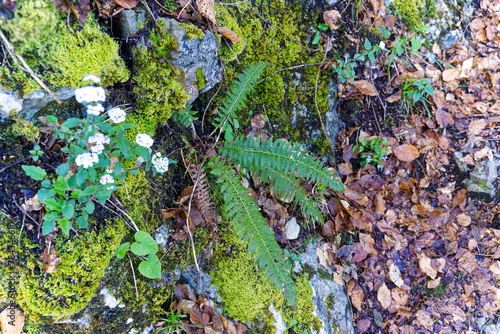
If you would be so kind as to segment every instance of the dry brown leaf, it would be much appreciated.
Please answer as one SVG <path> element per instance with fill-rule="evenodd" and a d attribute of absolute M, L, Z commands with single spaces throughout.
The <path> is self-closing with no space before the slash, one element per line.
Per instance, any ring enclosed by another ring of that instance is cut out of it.
<path fill-rule="evenodd" d="M 485 28 L 486 26 L 482 18 L 476 18 L 470 22 L 469 27 L 473 30 L 477 30 Z"/>
<path fill-rule="evenodd" d="M 500 275 L 500 261 L 495 261 L 490 265 L 489 269 L 496 275 Z"/>
<path fill-rule="evenodd" d="M 443 273 L 444 272 L 444 268 L 446 264 L 446 260 L 443 258 L 437 258 L 431 260 L 431 264 L 436 271 L 439 272 Z"/>
<path fill-rule="evenodd" d="M 401 273 L 398 267 L 393 263 L 389 266 L 389 277 L 394 284 L 398 287 L 401 287 L 404 283 L 404 282 L 401 276 Z"/>
<path fill-rule="evenodd" d="M 198 9 L 202 16 L 203 16 L 210 20 L 213 24 L 218 25 L 217 21 L 216 20 L 216 14 L 214 6 L 214 1 L 212 0 L 196 0 Z"/>
<path fill-rule="evenodd" d="M 391 290 L 391 295 L 395 302 L 400 306 L 405 306 L 408 301 L 409 297 L 407 293 L 402 289 L 397 287 Z"/>
<path fill-rule="evenodd" d="M 227 28 L 223 27 L 218 27 L 217 29 L 220 34 L 221 32 L 221 34 L 232 42 L 235 43 L 239 42 L 240 39 L 239 38 L 233 31 Z"/>
<path fill-rule="evenodd" d="M 24 326 L 25 317 L 23 313 L 19 310 L 10 306 L 9 306 L 0 313 L 0 326 L 2 334 L 20 334 Z"/>
<path fill-rule="evenodd" d="M 472 68 L 473 64 L 473 58 L 471 57 L 463 62 L 461 71 L 460 76 L 462 78 L 469 78 L 469 73 Z"/>
<path fill-rule="evenodd" d="M 397 101 L 401 99 L 402 95 L 402 91 L 401 90 L 397 92 L 386 98 L 385 101 L 392 103 Z"/>
<path fill-rule="evenodd" d="M 339 164 L 338 167 L 339 173 L 343 175 L 348 175 L 352 173 L 353 172 L 351 163 L 350 162 L 346 162 L 346 163 Z"/>
<path fill-rule="evenodd" d="M 456 79 L 460 73 L 458 70 L 452 69 L 447 69 L 442 73 L 442 77 L 445 82 L 450 82 Z"/>
<path fill-rule="evenodd" d="M 420 253 L 419 266 L 421 271 L 433 279 L 435 279 L 437 275 L 437 270 L 434 269 L 431 263 L 432 259 L 428 257 L 423 253 L 421 255 Z"/>
<path fill-rule="evenodd" d="M 438 108 L 436 111 L 436 117 L 438 124 L 442 127 L 446 127 L 454 124 L 454 120 L 452 116 L 447 112 L 442 109 L 443 108 Z"/>
<path fill-rule="evenodd" d="M 328 251 L 329 247 L 327 243 L 320 245 L 317 246 L 316 251 L 320 265 L 321 265 L 326 269 L 328 270 L 331 265 L 331 261 L 329 257 Z"/>
<path fill-rule="evenodd" d="M 42 204 L 41 203 L 38 199 L 38 195 L 36 194 L 35 196 L 27 200 L 22 206 L 23 210 L 28 211 L 38 211 L 42 208 Z"/>
<path fill-rule="evenodd" d="M 140 0 L 115 0 L 116 3 L 121 6 L 127 9 L 132 9 L 136 7 L 138 5 L 139 1 Z"/>
<path fill-rule="evenodd" d="M 61 258 L 58 257 L 56 252 L 53 246 L 50 250 L 50 256 L 48 252 L 49 252 L 47 246 L 44 251 L 40 256 L 40 258 L 44 263 L 43 265 L 42 263 L 42 268 L 45 272 L 50 273 L 55 273 L 56 271 L 56 266 L 61 263 Z"/>
<path fill-rule="evenodd" d="M 341 16 L 339 12 L 336 10 L 328 10 L 330 11 L 325 11 L 323 14 L 323 18 L 325 22 L 330 28 L 330 29 L 335 30 L 339 28 L 340 27 L 337 23 Z"/>
<path fill-rule="evenodd" d="M 377 295 L 377 299 L 380 303 L 383 308 L 386 309 L 390 307 L 392 302 L 391 292 L 384 282 L 378 290 Z"/>
<path fill-rule="evenodd" d="M 439 286 L 440 284 L 441 278 L 443 277 L 439 277 L 435 279 L 428 282 L 427 287 L 429 289 L 433 289 Z"/>
<path fill-rule="evenodd" d="M 485 128 L 487 124 L 487 122 L 483 119 L 479 119 L 470 122 L 468 129 L 470 135 L 479 135 Z"/>
<path fill-rule="evenodd" d="M 474 160 L 479 161 L 485 157 L 486 157 L 490 160 L 493 160 L 493 153 L 491 149 L 492 148 L 486 147 L 483 148 L 474 153 Z"/>
<path fill-rule="evenodd" d="M 458 224 L 464 227 L 469 226 L 471 223 L 471 217 L 463 213 L 459 215 L 456 218 Z"/>
<path fill-rule="evenodd" d="M 362 306 L 365 299 L 365 295 L 363 290 L 357 283 L 349 294 L 350 298 L 351 298 L 351 302 L 355 308 L 359 311 L 360 311 Z"/>
<path fill-rule="evenodd" d="M 437 43 L 434 43 L 432 48 L 432 52 L 439 56 L 441 54 L 441 50 Z"/>
<path fill-rule="evenodd" d="M 432 331 L 434 322 L 431 317 L 427 312 L 423 310 L 419 310 L 416 314 L 417 321 L 421 324 L 420 325 L 430 331 Z"/>
<path fill-rule="evenodd" d="M 393 151 L 397 158 L 401 161 L 406 162 L 410 162 L 418 158 L 420 154 L 419 153 L 418 149 L 412 145 L 408 144 L 404 144 L 395 148 Z"/>
<path fill-rule="evenodd" d="M 377 92 L 373 84 L 365 80 L 357 80 L 359 81 L 354 81 L 354 84 L 353 84 L 358 91 L 365 95 L 372 96 L 376 96 L 377 94 Z"/>

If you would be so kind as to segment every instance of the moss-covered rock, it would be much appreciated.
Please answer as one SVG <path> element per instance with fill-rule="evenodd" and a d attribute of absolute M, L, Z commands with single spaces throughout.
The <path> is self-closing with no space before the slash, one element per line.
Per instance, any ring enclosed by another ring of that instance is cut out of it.
<path fill-rule="evenodd" d="M 24 271 L 20 278 L 18 293 L 18 302 L 26 314 L 32 319 L 45 320 L 49 322 L 64 319 L 82 310 L 93 296 L 108 265 L 125 232 L 124 223 L 120 220 L 109 221 L 106 229 L 96 232 L 91 230 L 85 231 L 78 235 L 69 237 L 60 234 L 52 245 L 61 259 L 61 263 L 56 268 L 56 273 L 46 274 L 41 268 L 41 262 L 38 254 L 28 254 Z"/>
<path fill-rule="evenodd" d="M 129 73 L 118 53 L 118 44 L 108 35 L 101 31 L 91 12 L 83 29 L 76 26 L 68 27 L 66 20 L 67 16 L 56 9 L 51 1 L 45 0 L 27 0 L 20 3 L 12 19 L 2 23 L 2 28 L 6 31 L 16 50 L 27 60 L 28 64 L 38 76 L 47 81 L 50 88 L 55 89 L 62 87 L 80 87 L 85 84 L 81 79 L 88 74 L 94 74 L 102 79 L 101 84 L 107 86 L 126 81 L 129 77 Z M 23 94 L 27 94 L 41 88 L 10 59 L 11 67 L 0 68 L 0 85 L 10 89 L 17 90 Z"/>
<path fill-rule="evenodd" d="M 409 0 L 395 0 L 390 4 L 389 9 L 391 10 L 402 19 L 402 20 L 409 28 L 413 30 L 419 27 L 424 23 L 423 18 L 432 18 L 436 16 L 436 7 L 435 0 L 417 0 L 413 1 Z"/>

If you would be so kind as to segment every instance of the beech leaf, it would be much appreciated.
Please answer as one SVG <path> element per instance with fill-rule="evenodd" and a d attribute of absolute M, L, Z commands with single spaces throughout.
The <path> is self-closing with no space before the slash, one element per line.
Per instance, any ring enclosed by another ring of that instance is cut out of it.
<path fill-rule="evenodd" d="M 217 29 L 220 34 L 221 32 L 221 34 L 232 42 L 235 43 L 239 42 L 240 39 L 239 38 L 233 31 L 227 28 L 223 27 L 218 27 Z"/>
<path fill-rule="evenodd" d="M 383 308 L 385 309 L 389 308 L 392 302 L 391 292 L 389 288 L 387 287 L 385 283 L 383 283 L 378 290 L 377 294 L 377 298 Z"/>
<path fill-rule="evenodd" d="M 406 162 L 410 162 L 418 158 L 420 154 L 419 153 L 418 149 L 413 146 L 413 145 L 408 144 L 404 144 L 395 148 L 393 151 L 397 158 L 401 161 Z"/>
<path fill-rule="evenodd" d="M 136 7 L 138 5 L 139 1 L 140 0 L 115 0 L 117 4 L 127 9 L 132 9 Z"/>
<path fill-rule="evenodd" d="M 358 91 L 365 95 L 372 96 L 376 96 L 377 94 L 377 92 L 375 88 L 372 83 L 371 83 L 366 80 L 359 80 L 354 82 L 354 85 Z"/>

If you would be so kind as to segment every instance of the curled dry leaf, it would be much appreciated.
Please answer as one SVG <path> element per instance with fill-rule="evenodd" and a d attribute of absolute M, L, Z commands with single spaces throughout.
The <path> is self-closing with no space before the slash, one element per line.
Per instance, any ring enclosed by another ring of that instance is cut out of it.
<path fill-rule="evenodd" d="M 400 89 L 399 91 L 386 98 L 385 101 L 392 103 L 397 101 L 401 99 L 402 95 L 402 91 Z"/>
<path fill-rule="evenodd" d="M 227 28 L 223 27 L 218 27 L 217 29 L 219 33 L 221 33 L 224 37 L 228 39 L 232 42 L 235 43 L 239 42 L 240 39 L 239 38 L 233 31 Z"/>
<path fill-rule="evenodd" d="M 377 298 L 383 308 L 386 309 L 390 307 L 392 302 L 391 292 L 384 282 L 378 290 L 377 294 Z"/>
<path fill-rule="evenodd" d="M 372 96 L 376 96 L 377 94 L 377 92 L 375 88 L 372 83 L 371 83 L 366 80 L 356 80 L 353 85 L 355 86 L 358 91 L 365 95 Z"/>
<path fill-rule="evenodd" d="M 434 269 L 432 265 L 432 259 L 428 257 L 423 253 L 420 256 L 419 262 L 420 270 L 428 276 L 432 278 L 433 279 L 435 279 L 437 275 L 437 270 Z"/>
<path fill-rule="evenodd" d="M 471 217 L 463 213 L 459 215 L 456 218 L 458 224 L 464 227 L 469 226 L 471 223 Z"/>
<path fill-rule="evenodd" d="M 210 20 L 213 24 L 218 25 L 217 21 L 216 20 L 216 14 L 214 6 L 214 1 L 212 0 L 198 0 L 196 1 L 198 9 L 202 16 L 206 17 L 209 21 Z"/>
<path fill-rule="evenodd" d="M 41 254 L 40 258 L 44 263 L 43 265 L 42 263 L 42 268 L 45 272 L 50 273 L 55 273 L 56 271 L 56 266 L 61 263 L 61 258 L 58 257 L 56 252 L 54 248 L 50 248 L 50 255 L 48 248 L 45 248 L 44 253 Z"/>
<path fill-rule="evenodd" d="M 337 23 L 341 16 L 339 12 L 336 10 L 328 10 L 330 11 L 325 11 L 323 14 L 323 18 L 325 22 L 330 28 L 330 29 L 335 30 L 339 28 L 340 27 Z"/>
<path fill-rule="evenodd" d="M 433 289 L 439 286 L 440 284 L 441 278 L 443 277 L 439 277 L 435 279 L 428 282 L 427 287 L 429 289 Z"/>
<path fill-rule="evenodd" d="M 418 149 L 412 145 L 408 144 L 404 144 L 395 148 L 393 151 L 397 158 L 401 161 L 406 162 L 410 162 L 418 158 L 420 154 L 419 153 Z"/>

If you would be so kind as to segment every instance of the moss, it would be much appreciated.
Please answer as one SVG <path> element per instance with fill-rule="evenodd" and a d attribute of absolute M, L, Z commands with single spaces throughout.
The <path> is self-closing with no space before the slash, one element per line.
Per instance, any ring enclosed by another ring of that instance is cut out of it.
<path fill-rule="evenodd" d="M 329 311 L 333 310 L 335 305 L 335 295 L 332 293 L 327 296 L 326 305 Z"/>
<path fill-rule="evenodd" d="M 283 314 L 283 318 L 287 324 L 291 324 L 293 319 L 296 323 L 293 327 L 296 333 L 301 333 L 313 329 L 318 332 L 322 329 L 322 322 L 318 317 L 313 315 L 314 309 L 313 296 L 313 292 L 308 280 L 308 274 L 302 273 L 295 277 L 294 279 L 297 289 L 297 308 L 293 309 L 287 308 Z"/>
<path fill-rule="evenodd" d="M 188 40 L 196 38 L 203 39 L 204 35 L 203 31 L 195 26 L 194 24 L 180 23 L 179 26 L 183 27 L 186 32 L 186 33 Z"/>
<path fill-rule="evenodd" d="M 14 111 L 15 112 L 11 112 L 11 115 L 13 122 L 7 129 L 7 135 L 10 135 L 14 137 L 18 137 L 22 136 L 31 142 L 37 142 L 39 135 L 39 131 L 37 127 L 31 122 L 29 122 L 15 115 L 18 114 Z"/>
<path fill-rule="evenodd" d="M 205 78 L 204 76 L 201 68 L 200 68 L 198 69 L 197 69 L 196 73 L 198 80 L 198 90 L 202 90 L 205 87 L 206 83 Z"/>
<path fill-rule="evenodd" d="M 138 97 L 137 102 L 138 107 L 137 111 L 141 114 L 141 117 L 150 122 L 164 122 L 169 119 L 173 111 L 184 108 L 189 97 L 181 83 L 182 79 L 181 72 L 168 62 L 168 58 L 171 51 L 175 49 L 175 39 L 168 34 L 163 34 L 160 27 L 156 31 L 151 33 L 150 38 L 153 43 L 153 47 L 149 48 L 139 48 L 136 53 L 135 70 L 134 80 L 136 81 L 137 85 L 134 90 Z"/>
<path fill-rule="evenodd" d="M 321 7 L 314 10 L 307 9 L 303 3 L 296 1 L 271 0 L 256 8 L 245 3 L 234 6 L 215 6 L 221 21 L 233 22 L 239 24 L 239 29 L 227 26 L 237 33 L 245 47 L 238 56 L 239 62 L 231 62 L 225 67 L 227 81 L 231 82 L 244 67 L 259 61 L 265 61 L 267 65 L 262 76 L 265 80 L 256 85 L 240 115 L 241 130 L 249 125 L 252 114 L 262 113 L 268 116 L 273 135 L 292 138 L 300 142 L 314 142 L 315 138 L 311 138 L 311 132 L 321 128 L 314 104 L 314 91 L 318 67 L 302 65 L 322 62 L 323 56 L 321 48 L 307 44 L 308 38 L 312 37 L 311 27 L 315 25 L 316 17 L 321 13 Z M 328 111 L 328 73 L 322 71 L 318 81 L 317 103 L 321 113 Z M 295 66 L 300 66 L 292 70 L 285 70 Z"/>
<path fill-rule="evenodd" d="M 24 325 L 22 333 L 29 334 L 41 334 L 43 333 L 42 330 L 35 325 L 33 324 L 28 323 Z"/>
<path fill-rule="evenodd" d="M 221 5 L 216 7 L 217 14 L 217 20 L 225 27 L 233 31 L 240 39 L 237 43 L 232 43 L 226 40 L 227 39 L 222 40 L 218 34 L 217 39 L 220 45 L 220 53 L 221 59 L 225 62 L 230 62 L 238 58 L 238 55 L 242 52 L 245 47 L 244 35 L 238 23 L 234 17 L 230 15 L 228 11 L 225 6 Z"/>
<path fill-rule="evenodd" d="M 25 270 L 20 279 L 18 293 L 18 303 L 32 320 L 51 321 L 64 319 L 83 309 L 94 295 L 96 289 L 99 285 L 111 258 L 125 233 L 124 223 L 120 220 L 108 221 L 109 226 L 105 229 L 98 232 L 87 230 L 78 235 L 69 238 L 59 234 L 53 245 L 62 261 L 57 267 L 55 273 L 49 274 L 44 273 L 40 266 L 39 254 L 29 254 Z"/>
<path fill-rule="evenodd" d="M 82 78 L 88 74 L 94 74 L 102 79 L 101 84 L 107 86 L 119 82 L 123 82 L 128 79 L 129 73 L 118 53 L 118 44 L 108 35 L 100 30 L 97 22 L 90 13 L 83 29 L 76 26 L 69 28 L 65 21 L 67 16 L 55 9 L 53 4 L 47 0 L 27 0 L 20 3 L 15 13 L 14 18 L 1 25 L 8 32 L 10 40 L 14 41 L 15 48 L 27 61 L 29 66 L 54 89 L 67 86 L 80 87 L 84 85 Z M 10 66 L 0 70 L 0 85 L 13 89 L 19 90 L 22 94 L 28 94 L 37 89 L 42 89 L 9 59 Z"/>
<path fill-rule="evenodd" d="M 256 269 L 255 263 L 234 233 L 228 230 L 221 232 L 222 237 L 219 244 L 219 248 L 214 252 L 214 265 L 217 269 L 212 272 L 213 279 L 212 283 L 218 288 L 219 294 L 222 298 L 224 303 L 224 310 L 229 317 L 248 323 L 254 328 L 255 332 L 269 334 L 274 333 L 276 330 L 273 324 L 273 317 L 268 307 L 273 304 L 274 308 L 281 313 L 287 325 L 295 323 L 292 328 L 301 333 L 307 330 L 321 328 L 321 321 L 313 315 L 314 307 L 312 300 L 313 292 L 308 280 L 308 276 L 305 272 L 293 277 L 297 288 L 298 303 L 297 308 L 292 308 L 285 302 L 283 294 L 269 284 L 265 275 Z"/>
<path fill-rule="evenodd" d="M 390 5 L 390 9 L 396 12 L 396 13 L 409 28 L 413 30 L 422 24 L 422 20 L 425 16 L 430 17 L 436 17 L 436 9 L 435 0 L 394 0 Z"/>

